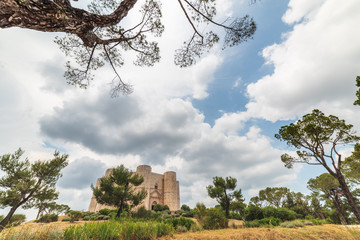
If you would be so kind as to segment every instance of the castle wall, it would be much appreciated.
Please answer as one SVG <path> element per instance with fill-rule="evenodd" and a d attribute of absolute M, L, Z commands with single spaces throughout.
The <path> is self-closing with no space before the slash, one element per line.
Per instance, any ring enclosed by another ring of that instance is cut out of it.
<path fill-rule="evenodd" d="M 146 209 L 151 210 L 154 204 L 168 205 L 171 211 L 175 211 L 180 209 L 180 204 L 179 183 L 176 179 L 176 172 L 168 172 L 164 173 L 164 175 L 152 172 L 150 166 L 146 165 L 141 165 L 137 167 L 137 168 L 135 173 L 142 176 L 144 178 L 144 182 L 139 186 L 135 188 L 139 190 L 145 188 L 147 195 L 142 204 L 136 207 L 135 209 L 143 205 Z M 95 196 L 92 196 L 88 211 L 92 212 L 96 212 L 104 208 L 114 209 L 116 207 L 110 206 L 102 205 L 96 202 Z M 109 176 L 112 170 L 113 169 L 107 169 L 105 175 L 105 176 Z M 100 183 L 100 179 L 97 179 L 96 185 L 94 186 L 98 187 Z"/>

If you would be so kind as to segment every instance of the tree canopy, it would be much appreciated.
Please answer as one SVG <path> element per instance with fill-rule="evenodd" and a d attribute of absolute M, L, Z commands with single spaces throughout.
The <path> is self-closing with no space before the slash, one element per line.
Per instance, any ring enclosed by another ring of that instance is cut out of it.
<path fill-rule="evenodd" d="M 1 230 L 6 226 L 12 216 L 19 207 L 26 204 L 27 208 L 36 206 L 36 203 L 40 201 L 45 201 L 48 199 L 54 199 L 56 181 L 62 176 L 60 171 L 69 163 L 67 162 L 68 154 L 61 155 L 57 150 L 54 154 L 54 158 L 46 161 L 36 161 L 32 164 L 27 158 L 24 160 L 19 160 L 24 152 L 20 148 L 13 154 L 6 154 L 0 157 L 0 168 L 5 174 L 0 180 L 0 207 L 10 207 L 10 210 L 6 217 L 0 222 Z"/>
<path fill-rule="evenodd" d="M 360 184 L 360 143 L 356 143 L 354 147 L 354 150 L 350 156 L 346 158 L 342 165 L 342 170 L 344 174 L 346 177 L 346 179 L 352 183 L 356 184 Z"/>
<path fill-rule="evenodd" d="M 140 185 L 144 181 L 143 177 L 130 171 L 122 165 L 121 165 L 111 170 L 110 176 L 106 176 L 100 179 L 100 183 L 98 187 L 91 186 L 94 195 L 98 203 L 113 206 L 119 207 L 119 209 L 116 216 L 119 217 L 123 210 L 125 204 L 129 204 L 132 207 L 136 206 L 142 203 L 143 199 L 146 197 L 147 193 L 143 187 L 141 190 L 136 190 L 135 187 Z"/>
<path fill-rule="evenodd" d="M 276 207 L 283 207 L 285 203 L 286 198 L 287 194 L 291 191 L 288 188 L 284 187 L 267 187 L 266 189 L 262 190 L 259 191 L 259 200 L 261 201 L 265 201 L 269 204 L 268 205 Z"/>
<path fill-rule="evenodd" d="M 88 6 L 87 10 L 77 8 L 72 6 L 70 0 L 1 0 L 0 5 L 0 28 L 20 27 L 45 32 L 61 32 L 66 33 L 66 37 L 58 37 L 56 41 L 64 53 L 73 59 L 66 64 L 67 69 L 65 73 L 68 83 L 81 87 L 85 89 L 93 78 L 93 71 L 107 63 L 113 68 L 115 77 L 113 83 L 112 95 L 115 96 L 120 93 L 130 93 L 133 89 L 121 79 L 117 68 L 125 64 L 122 55 L 124 51 L 132 51 L 137 54 L 137 60 L 133 63 L 140 66 L 151 66 L 160 60 L 159 46 L 157 42 L 149 39 L 149 37 L 161 37 L 165 27 L 162 22 L 161 0 L 93 0 Z M 220 34 L 216 32 L 216 28 L 224 29 L 223 48 L 235 46 L 252 37 L 256 29 L 256 25 L 253 19 L 248 16 L 234 18 L 219 22 L 215 20 L 217 7 L 215 0 L 178 0 L 179 6 L 193 32 L 184 45 L 175 52 L 175 64 L 184 67 L 194 64 L 197 58 L 214 46 L 220 39 Z M 140 9 L 141 16 L 136 24 L 130 25 L 125 21 L 128 14 L 135 11 L 137 3 L 141 4 Z M 215 27 L 206 27 L 211 24 Z"/>
<path fill-rule="evenodd" d="M 274 135 L 278 139 L 284 141 L 289 145 L 301 150 L 296 151 L 298 157 L 294 157 L 288 154 L 282 154 L 281 159 L 287 168 L 291 168 L 294 163 L 304 163 L 312 165 L 322 165 L 328 172 L 330 174 L 337 179 L 343 192 L 352 208 L 356 217 L 360 222 L 360 211 L 345 179 L 342 168 L 343 160 L 338 148 L 339 146 L 343 145 L 352 144 L 360 139 L 354 132 L 351 124 L 346 124 L 344 120 L 332 115 L 327 116 L 319 110 L 315 109 L 311 114 L 306 114 L 298 121 L 289 125 L 281 127 L 278 134 Z"/>

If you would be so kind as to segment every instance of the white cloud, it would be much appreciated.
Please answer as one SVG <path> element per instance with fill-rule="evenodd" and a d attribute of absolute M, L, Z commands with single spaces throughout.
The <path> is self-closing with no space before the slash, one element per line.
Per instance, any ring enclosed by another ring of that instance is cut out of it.
<path fill-rule="evenodd" d="M 246 106 L 251 116 L 274 121 L 285 119 L 290 119 L 310 111 L 314 108 L 321 108 L 327 112 L 341 112 L 351 108 L 355 97 L 355 76 L 359 74 L 360 56 L 360 33 L 355 30 L 360 19 L 358 12 L 360 8 L 360 1 L 347 1 L 341 4 L 337 1 L 322 1 L 314 7 L 312 1 L 301 2 L 300 6 L 294 1 L 290 2 L 294 10 L 287 12 L 286 19 L 299 19 L 306 16 L 308 20 L 295 25 L 292 31 L 286 34 L 286 38 L 281 44 L 275 44 L 264 49 L 263 54 L 267 64 L 274 65 L 274 74 L 265 76 L 256 82 L 248 85 L 247 92 L 250 101 Z M 309 15 L 308 9 L 312 9 Z"/>

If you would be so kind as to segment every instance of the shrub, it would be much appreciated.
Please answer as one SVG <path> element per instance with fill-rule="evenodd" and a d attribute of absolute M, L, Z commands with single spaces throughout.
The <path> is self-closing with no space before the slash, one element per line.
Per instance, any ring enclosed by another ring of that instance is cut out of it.
<path fill-rule="evenodd" d="M 71 212 L 70 210 L 68 214 L 70 218 L 70 222 L 78 221 L 79 219 L 83 217 L 83 213 L 80 211 L 76 211 L 72 210 Z"/>
<path fill-rule="evenodd" d="M 320 225 L 328 223 L 327 220 L 319 219 L 309 219 L 307 220 L 313 223 L 313 225 Z"/>
<path fill-rule="evenodd" d="M 154 205 L 153 210 L 156 212 L 162 211 L 163 210 L 163 206 L 159 204 L 155 204 L 157 205 Z"/>
<path fill-rule="evenodd" d="M 182 214 L 186 212 L 185 211 L 180 209 L 180 210 L 175 211 L 175 214 L 180 216 L 184 215 Z"/>
<path fill-rule="evenodd" d="M 132 217 L 139 218 L 150 218 L 151 216 L 151 211 L 147 210 L 144 206 L 140 206 L 142 207 L 139 207 L 136 211 L 132 212 Z"/>
<path fill-rule="evenodd" d="M 258 219 L 260 219 L 264 218 L 262 209 L 259 207 L 255 205 L 251 204 L 249 204 L 247 208 L 245 210 L 245 219 L 246 221 L 250 221 Z"/>
<path fill-rule="evenodd" d="M 243 220 L 242 219 L 242 217 L 239 213 L 235 212 L 230 212 L 229 217 L 231 219 Z"/>
<path fill-rule="evenodd" d="M 88 221 L 92 218 L 88 215 L 86 216 L 84 216 L 83 219 L 84 221 Z"/>
<path fill-rule="evenodd" d="M 191 211 L 185 212 L 181 215 L 184 217 L 191 217 L 191 218 L 195 216 L 195 211 L 193 210 L 189 210 Z"/>
<path fill-rule="evenodd" d="M 292 228 L 300 227 L 304 227 L 305 225 L 303 221 L 299 220 L 296 220 L 292 221 L 287 221 L 280 224 L 281 227 Z"/>
<path fill-rule="evenodd" d="M 227 228 L 228 226 L 228 219 L 227 219 L 223 210 L 218 208 L 212 208 L 208 210 L 206 215 L 204 219 L 203 228 L 206 229 L 210 230 L 215 229 Z"/>
<path fill-rule="evenodd" d="M 98 215 L 96 219 L 97 220 L 103 220 L 105 216 L 106 215 Z"/>
<path fill-rule="evenodd" d="M 54 222 L 58 221 L 58 215 L 56 214 L 46 214 L 42 216 L 38 219 L 37 223 L 38 222 L 47 223 L 52 222 Z"/>
<path fill-rule="evenodd" d="M 71 221 L 71 218 L 69 217 L 65 217 L 67 218 L 63 218 L 62 221 L 66 222 L 67 221 Z"/>
<path fill-rule="evenodd" d="M 107 208 L 106 208 L 99 210 L 99 213 L 102 215 L 109 215 L 111 212 L 111 210 Z"/>
<path fill-rule="evenodd" d="M 286 221 L 290 221 L 296 219 L 298 214 L 293 211 L 286 208 L 276 208 L 272 206 L 267 206 L 262 209 L 263 217 L 266 218 L 272 217 L 282 219 L 280 220 Z M 256 219 L 260 219 L 262 218 L 258 218 Z M 249 220 L 253 220 L 255 219 L 251 219 Z"/>
<path fill-rule="evenodd" d="M 25 222 L 26 218 L 27 217 L 23 214 L 14 214 L 10 219 L 8 224 L 11 226 L 17 226 Z"/>
<path fill-rule="evenodd" d="M 173 225 L 174 229 L 177 229 L 178 226 L 182 226 L 186 228 L 188 230 L 190 230 L 191 226 L 192 225 L 196 223 L 193 220 L 182 217 L 179 218 L 169 219 L 165 221 L 165 222 Z"/>
<path fill-rule="evenodd" d="M 260 222 L 258 223 L 261 225 L 279 226 L 282 221 L 281 219 L 272 217 L 267 217 L 269 218 L 264 218 L 256 221 Z"/>
<path fill-rule="evenodd" d="M 169 209 L 168 205 L 163 205 L 162 208 L 163 212 L 165 210 L 169 210 Z"/>
<path fill-rule="evenodd" d="M 286 208 L 278 208 L 275 215 L 274 216 L 274 217 L 282 219 L 284 221 L 290 221 L 296 219 L 297 215 L 295 212 Z"/>
<path fill-rule="evenodd" d="M 177 232 L 186 232 L 189 230 L 185 227 L 180 225 L 178 225 L 176 229 Z"/>
<path fill-rule="evenodd" d="M 245 221 L 245 227 L 254 228 L 256 227 L 260 227 L 260 222 L 259 224 L 258 220 L 254 220 L 252 221 Z"/>
<path fill-rule="evenodd" d="M 182 211 L 187 212 L 191 210 L 189 206 L 185 204 L 184 203 L 181 207 L 181 209 Z"/>
<path fill-rule="evenodd" d="M 190 231 L 192 232 L 196 232 L 204 230 L 201 228 L 202 227 L 196 224 L 192 224 L 194 225 L 191 225 Z"/>

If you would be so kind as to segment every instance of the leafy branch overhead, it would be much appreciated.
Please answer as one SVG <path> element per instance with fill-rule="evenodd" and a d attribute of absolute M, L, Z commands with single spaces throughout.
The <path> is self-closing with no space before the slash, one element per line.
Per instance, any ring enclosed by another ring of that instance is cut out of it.
<path fill-rule="evenodd" d="M 94 77 L 93 71 L 107 64 L 111 66 L 114 72 L 112 95 L 116 97 L 119 93 L 128 94 L 132 92 L 132 87 L 122 80 L 118 71 L 125 61 L 122 57 L 124 51 L 134 51 L 137 57 L 134 64 L 140 66 L 152 66 L 160 60 L 159 47 L 157 41 L 149 40 L 149 36 L 160 37 L 165 29 L 161 19 L 161 0 L 140 0 L 140 16 L 136 24 L 130 26 L 124 22 L 127 15 L 135 6 L 138 0 L 93 0 L 86 11 L 72 6 L 69 0 L 2 0 L 0 3 L 0 28 L 20 27 L 45 32 L 62 32 L 67 34 L 63 37 L 57 37 L 55 41 L 63 52 L 73 60 L 67 62 L 65 76 L 68 83 L 85 89 Z M 214 46 L 220 39 L 219 34 L 211 30 L 205 31 L 207 25 L 213 25 L 226 31 L 223 43 L 223 48 L 235 46 L 251 38 L 256 29 L 256 25 L 252 18 L 246 16 L 232 20 L 228 19 L 222 23 L 215 21 L 216 11 L 216 0 L 178 0 L 179 5 L 187 20 L 188 26 L 192 28 L 193 33 L 180 49 L 175 52 L 175 64 L 184 67 L 190 66 L 195 63 L 197 58 Z"/>

